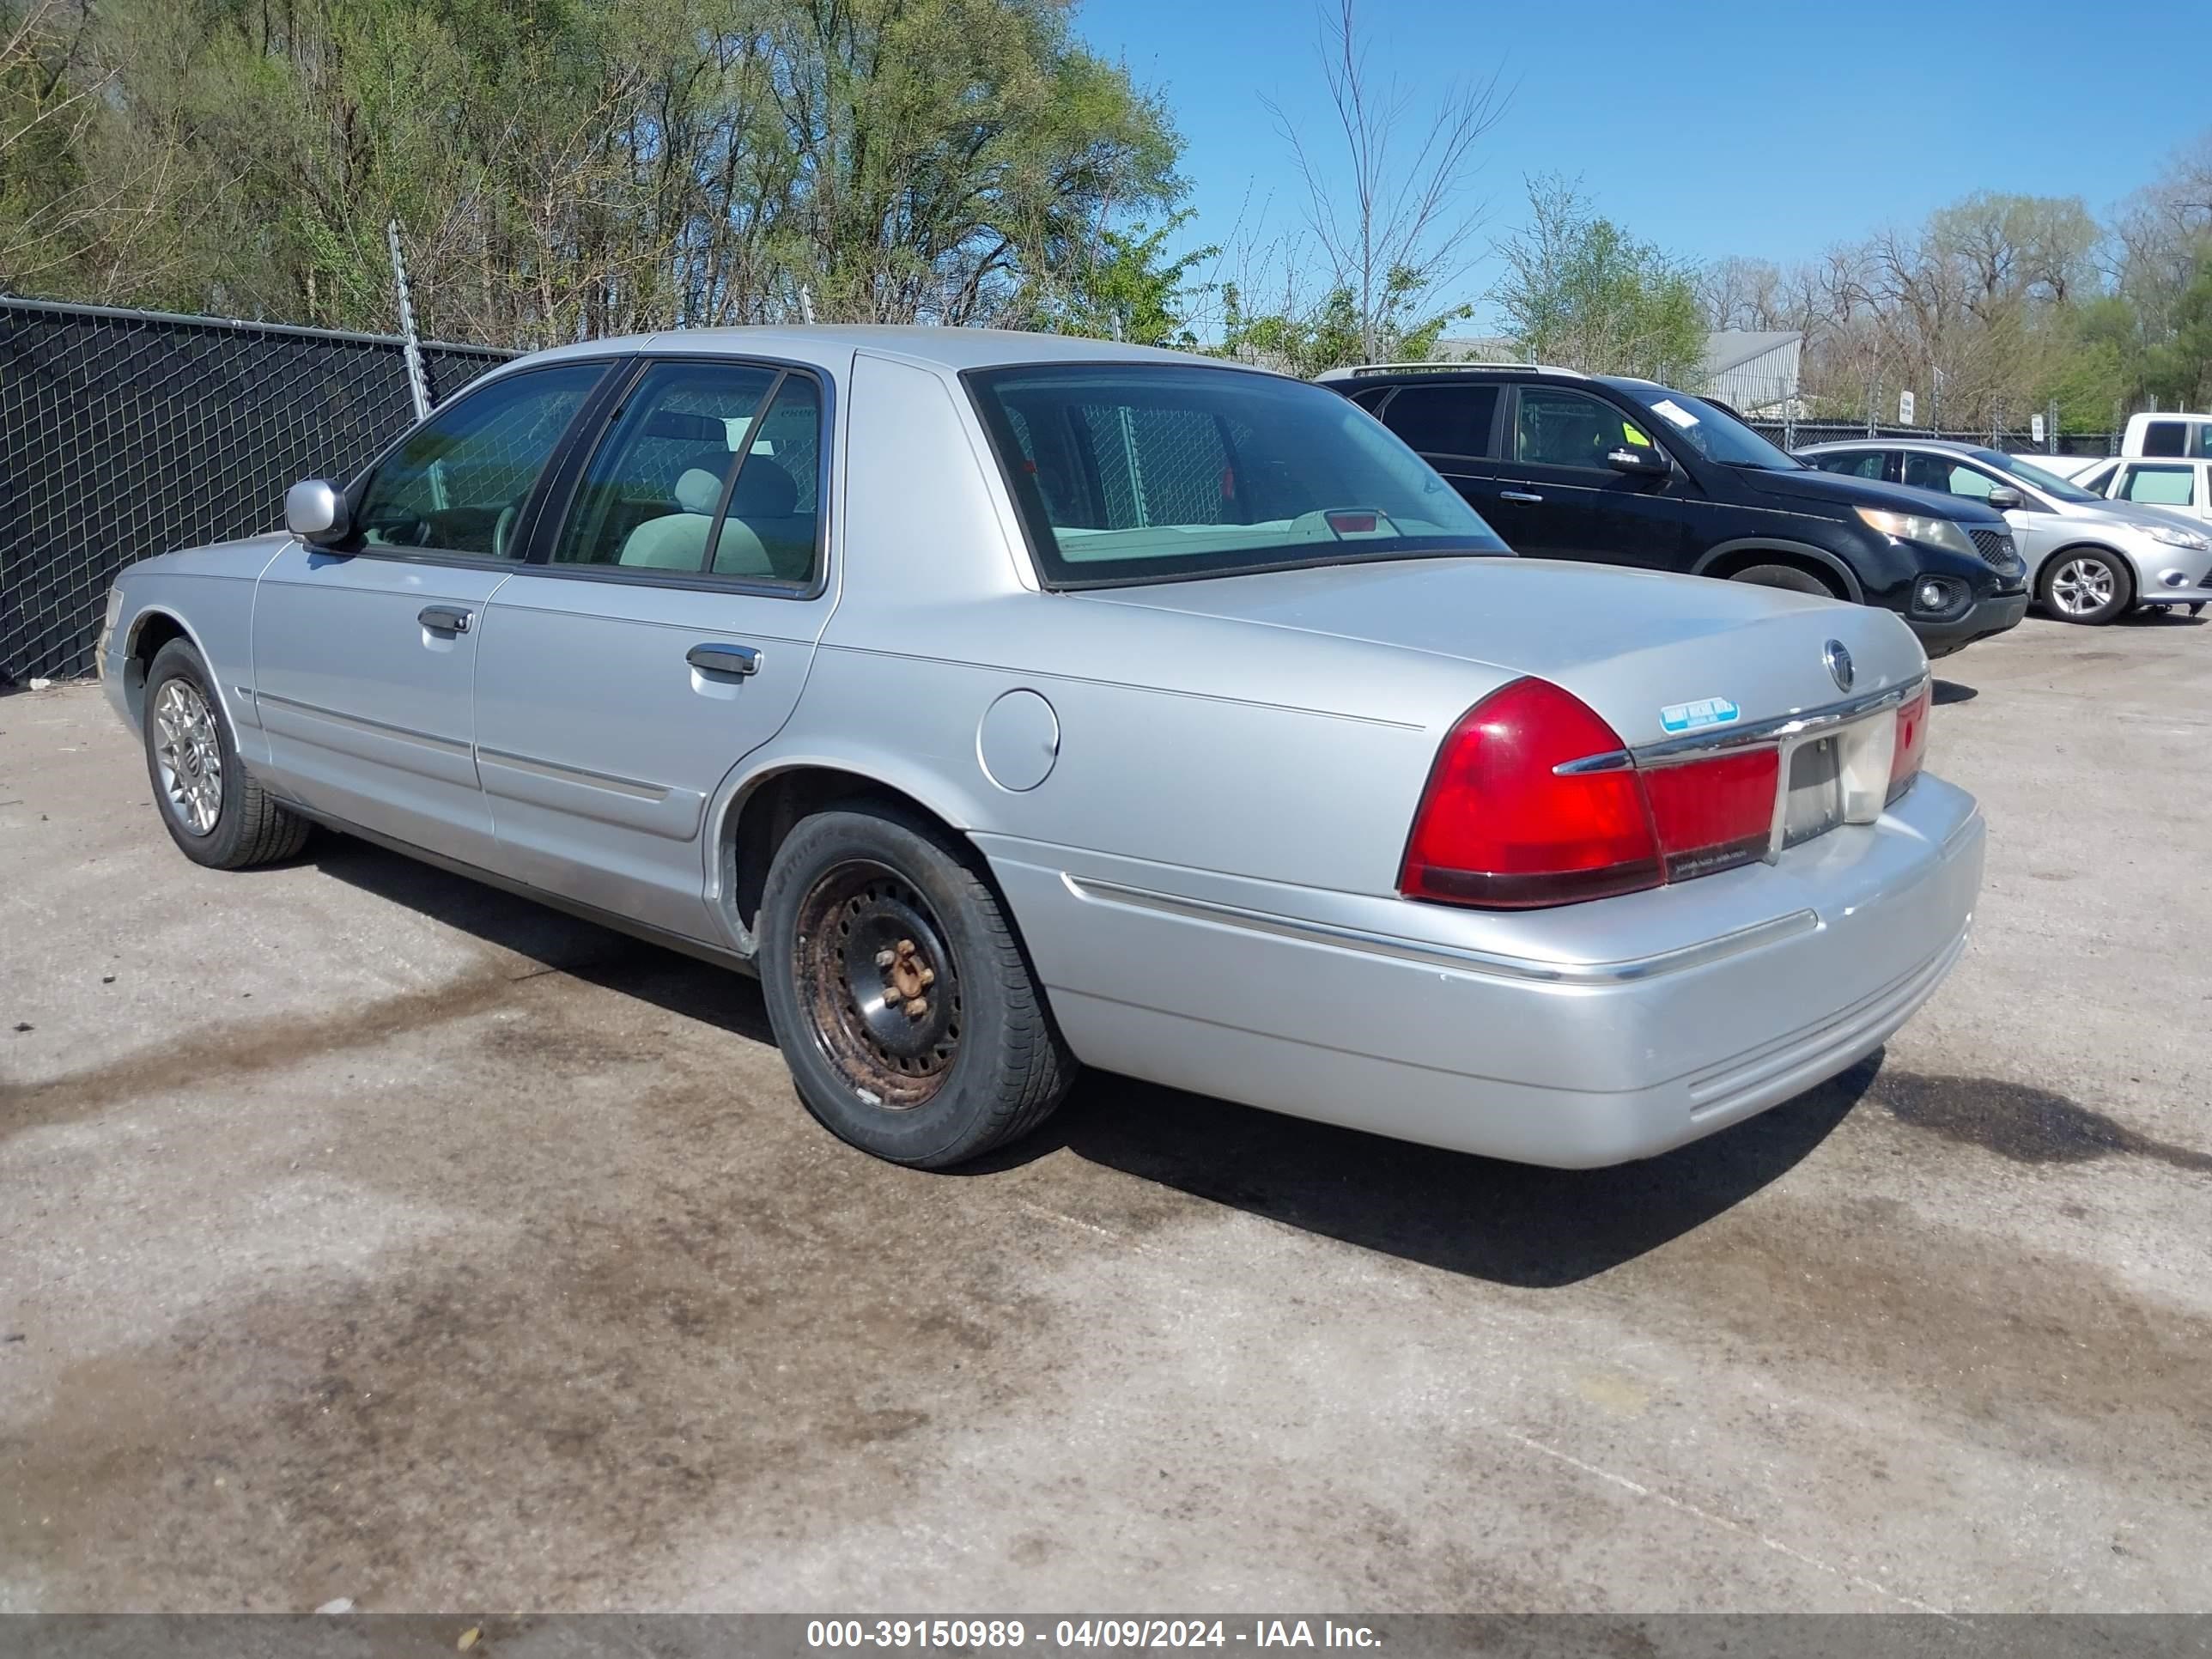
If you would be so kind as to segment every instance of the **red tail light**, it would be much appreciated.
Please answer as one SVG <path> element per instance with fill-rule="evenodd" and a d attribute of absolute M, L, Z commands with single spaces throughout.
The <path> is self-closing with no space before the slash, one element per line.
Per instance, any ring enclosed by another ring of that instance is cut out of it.
<path fill-rule="evenodd" d="M 1779 757 L 1769 748 L 1642 771 L 1629 763 L 1620 736 L 1585 703 L 1549 682 L 1525 678 L 1494 693 L 1463 716 L 1449 734 L 1431 769 L 1408 842 L 1400 886 L 1407 896 L 1498 908 L 1538 908 L 1617 895 L 1708 873 L 1764 857 L 1772 835 Z M 1619 764 L 1562 772 L 1562 766 L 1614 756 Z"/>
<path fill-rule="evenodd" d="M 1898 710 L 1893 760 L 1885 804 L 1894 802 L 1907 790 L 1922 769 L 1926 752 L 1931 710 L 1931 687 L 1924 683 L 1919 691 Z"/>
<path fill-rule="evenodd" d="M 1659 885 L 1662 878 L 1657 842 L 1637 774 L 1630 768 L 1561 775 L 1557 766 L 1623 749 L 1619 735 L 1577 698 L 1547 681 L 1524 678 L 1491 695 L 1459 720 L 1439 750 L 1413 827 L 1400 884 L 1406 896 L 1495 908 L 1533 908 L 1613 895 Z"/>

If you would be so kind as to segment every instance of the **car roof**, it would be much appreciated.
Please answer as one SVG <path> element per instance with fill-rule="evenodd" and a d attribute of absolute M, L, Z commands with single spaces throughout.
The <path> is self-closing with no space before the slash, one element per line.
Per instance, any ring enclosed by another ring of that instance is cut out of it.
<path fill-rule="evenodd" d="M 1073 336 L 966 327 L 841 324 L 810 325 L 682 329 L 594 340 L 532 354 L 518 362 L 538 363 L 572 357 L 650 352 L 764 356 L 827 367 L 860 350 L 929 364 L 952 372 L 993 367 L 1048 363 L 1158 362 L 1273 374 L 1256 366 L 1182 352 Z"/>
<path fill-rule="evenodd" d="M 1809 453 L 1871 447 L 1892 447 L 1948 454 L 1984 456 L 2005 453 L 1984 444 L 1955 440 L 1878 436 L 1827 441 L 1802 447 L 1796 453 Z"/>

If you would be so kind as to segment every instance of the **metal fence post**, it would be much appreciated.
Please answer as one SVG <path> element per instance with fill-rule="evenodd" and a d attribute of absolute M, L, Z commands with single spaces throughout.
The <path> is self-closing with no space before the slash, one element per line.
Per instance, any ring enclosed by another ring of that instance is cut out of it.
<path fill-rule="evenodd" d="M 398 309 L 404 362 L 416 419 L 421 420 L 429 413 L 430 400 L 411 301 L 411 295 L 401 246 L 397 221 L 394 217 L 387 222 L 387 241 L 395 278 Z"/>

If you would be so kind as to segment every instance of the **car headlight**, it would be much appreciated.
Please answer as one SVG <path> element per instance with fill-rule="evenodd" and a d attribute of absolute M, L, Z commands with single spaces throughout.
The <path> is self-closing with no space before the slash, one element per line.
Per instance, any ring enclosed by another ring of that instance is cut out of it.
<path fill-rule="evenodd" d="M 2180 526 L 2146 526 L 2146 532 L 2151 538 L 2165 544 L 2200 551 L 2212 550 L 2212 540 L 2201 534 Z"/>
<path fill-rule="evenodd" d="M 1855 509 L 1863 523 L 1892 538 L 1916 541 L 1975 558 L 1978 554 L 1967 533 L 1954 521 L 1946 519 L 1861 506 Z"/>

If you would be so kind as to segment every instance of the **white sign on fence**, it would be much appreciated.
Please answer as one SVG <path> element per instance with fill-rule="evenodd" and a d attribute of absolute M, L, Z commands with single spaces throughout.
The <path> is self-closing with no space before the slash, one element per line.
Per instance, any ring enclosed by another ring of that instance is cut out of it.
<path fill-rule="evenodd" d="M 2045 422 L 2044 415 L 2037 414 L 2032 416 L 2031 426 L 2033 442 L 2039 447 L 2045 442 Z"/>
<path fill-rule="evenodd" d="M 1910 390 L 1901 390 L 1899 398 L 1899 420 L 1900 424 L 1910 425 L 1913 423 L 1915 414 L 1915 393 Z"/>

